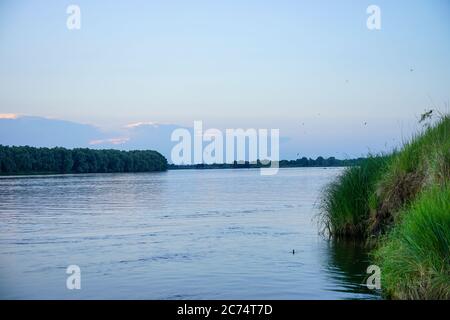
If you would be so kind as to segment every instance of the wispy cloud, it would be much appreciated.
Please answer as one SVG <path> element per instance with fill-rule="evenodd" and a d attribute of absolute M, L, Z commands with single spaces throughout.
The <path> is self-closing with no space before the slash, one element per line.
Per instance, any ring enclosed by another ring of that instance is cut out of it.
<path fill-rule="evenodd" d="M 151 126 L 158 127 L 158 124 L 154 122 L 148 121 L 146 122 L 138 122 L 129 124 L 124 127 L 127 128 L 135 128 L 141 126 L 149 125 Z"/>
<path fill-rule="evenodd" d="M 108 144 L 118 145 L 123 144 L 130 140 L 130 138 L 126 137 L 119 137 L 119 138 L 101 139 L 96 140 L 92 140 L 88 143 L 91 145 Z"/>

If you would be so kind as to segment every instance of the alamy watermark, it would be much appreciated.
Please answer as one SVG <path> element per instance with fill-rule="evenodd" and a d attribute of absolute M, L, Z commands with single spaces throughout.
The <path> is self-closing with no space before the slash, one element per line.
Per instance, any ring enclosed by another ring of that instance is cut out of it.
<path fill-rule="evenodd" d="M 381 270 L 379 266 L 375 265 L 371 265 L 367 267 L 366 273 L 371 275 L 367 278 L 366 282 L 367 288 L 371 290 L 380 290 L 381 288 Z"/>
<path fill-rule="evenodd" d="M 66 26 L 68 30 L 77 30 L 81 29 L 81 10 L 79 6 L 77 5 L 70 5 L 66 8 L 66 12 L 69 16 L 67 18 L 66 22 Z"/>
<path fill-rule="evenodd" d="M 77 265 L 69 265 L 66 270 L 66 274 L 70 274 L 69 275 L 66 280 L 66 288 L 70 290 L 72 290 L 77 289 L 77 290 L 81 289 L 81 270 L 79 266 Z"/>
<path fill-rule="evenodd" d="M 381 10 L 379 6 L 375 5 L 371 5 L 367 7 L 366 12 L 369 15 L 366 22 L 366 25 L 369 30 L 381 30 Z"/>
<path fill-rule="evenodd" d="M 174 130 L 171 135 L 171 142 L 179 142 L 172 148 L 171 155 L 172 164 L 181 165 L 199 164 L 203 163 L 207 164 L 238 163 L 244 163 L 255 164 L 259 162 L 262 166 L 260 169 L 261 175 L 273 175 L 277 173 L 279 168 L 279 129 L 270 129 L 270 137 L 268 129 L 225 129 L 225 136 L 221 130 L 212 128 L 203 131 L 203 121 L 194 121 L 193 136 L 189 130 L 184 128 L 179 128 Z"/>

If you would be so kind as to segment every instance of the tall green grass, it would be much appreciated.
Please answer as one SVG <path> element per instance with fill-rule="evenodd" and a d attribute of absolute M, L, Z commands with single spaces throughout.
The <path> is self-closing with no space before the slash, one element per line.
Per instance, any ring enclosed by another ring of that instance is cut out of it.
<path fill-rule="evenodd" d="M 375 206 L 373 194 L 374 194 L 376 183 L 385 171 L 389 162 L 390 156 L 370 156 L 358 166 L 349 167 L 334 181 L 324 189 L 321 201 L 321 206 L 322 212 L 321 221 L 325 229 L 331 235 L 337 237 L 364 237 L 366 233 L 369 214 L 371 207 Z"/>
<path fill-rule="evenodd" d="M 415 136 L 409 141 L 405 143 L 401 151 L 396 153 L 393 157 L 388 169 L 377 184 L 377 196 L 380 203 L 378 219 L 384 219 L 389 223 L 394 222 L 396 213 L 405 206 L 409 205 L 424 188 L 435 185 L 441 185 L 450 179 L 450 117 L 447 115 L 442 117 L 434 126 L 430 126 Z"/>
<path fill-rule="evenodd" d="M 408 209 L 402 210 L 399 214 L 401 223 L 397 224 L 382 242 L 381 247 L 375 252 L 375 258 L 382 271 L 382 287 L 387 296 L 397 299 L 450 299 L 450 185 L 442 187 L 436 186 L 423 193 Z"/>
<path fill-rule="evenodd" d="M 333 236 L 342 237 L 365 237 L 386 231 L 395 221 L 397 213 L 403 208 L 411 203 L 425 186 L 440 185 L 450 179 L 450 117 L 447 115 L 442 117 L 434 126 L 429 126 L 410 140 L 404 143 L 402 149 L 386 156 L 370 156 L 358 166 L 348 168 L 334 181 L 323 190 L 321 201 L 321 221 L 326 230 Z"/>
<path fill-rule="evenodd" d="M 381 243 L 373 256 L 381 268 L 383 292 L 389 297 L 400 299 L 450 299 L 450 115 L 444 115 L 432 126 L 428 126 L 403 145 L 402 149 L 384 157 L 370 157 L 359 166 L 349 168 L 324 190 L 322 201 L 322 222 L 331 235 L 336 237 L 371 238 Z"/>

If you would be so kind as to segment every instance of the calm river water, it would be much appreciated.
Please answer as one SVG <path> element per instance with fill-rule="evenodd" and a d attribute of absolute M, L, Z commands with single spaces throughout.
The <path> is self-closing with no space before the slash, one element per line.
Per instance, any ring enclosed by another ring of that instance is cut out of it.
<path fill-rule="evenodd" d="M 182 170 L 159 173 L 70 175 L 7 177 L 0 177 L 0 299 L 108 299 L 364 299 L 379 298 L 376 293 L 365 288 L 366 267 L 370 264 L 364 250 L 356 244 L 332 242 L 318 234 L 317 215 L 317 204 L 321 189 L 339 173 L 342 169 L 322 168 L 281 169 L 276 176 L 260 176 L 258 169 L 218 170 Z M 81 272 L 81 290 L 66 289 L 66 268 L 70 265 L 79 265 Z"/>

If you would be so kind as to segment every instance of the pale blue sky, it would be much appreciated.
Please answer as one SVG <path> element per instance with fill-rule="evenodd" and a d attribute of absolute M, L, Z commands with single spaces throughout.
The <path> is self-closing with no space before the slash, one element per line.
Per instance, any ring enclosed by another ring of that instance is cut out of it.
<path fill-rule="evenodd" d="M 151 121 L 191 126 L 194 120 L 203 120 L 206 127 L 230 128 L 239 127 L 280 128 L 282 135 L 299 144 L 306 138 L 314 137 L 324 150 L 337 149 L 350 154 L 366 149 L 379 149 L 391 139 L 407 133 L 415 116 L 434 103 L 440 107 L 450 100 L 450 2 L 443 0 L 425 1 L 262 1 L 92 1 L 27 1 L 15 0 L 0 2 L 0 113 L 16 113 L 59 118 L 112 128 L 139 121 Z M 66 27 L 66 6 L 77 3 L 81 9 L 81 30 L 69 31 Z M 371 3 L 381 7 L 382 30 L 371 31 L 366 28 L 367 8 Z M 331 134 L 343 141 L 341 146 L 328 140 Z M 356 147 L 351 144 L 352 139 L 360 139 Z"/>

